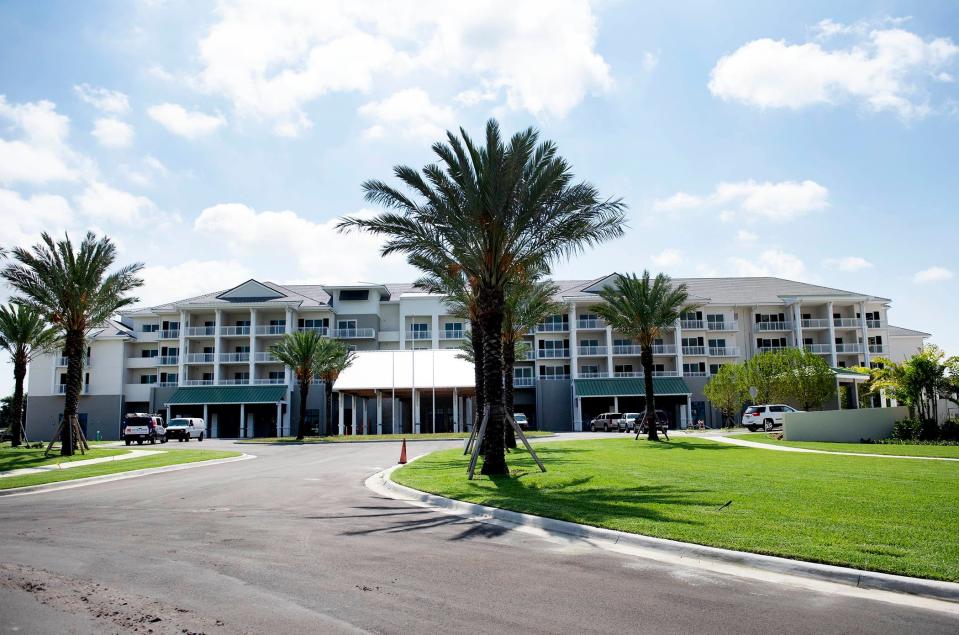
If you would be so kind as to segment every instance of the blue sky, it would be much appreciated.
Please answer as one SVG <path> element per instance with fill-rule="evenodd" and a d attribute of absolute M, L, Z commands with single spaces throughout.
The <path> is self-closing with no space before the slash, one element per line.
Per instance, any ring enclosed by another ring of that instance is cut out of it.
<path fill-rule="evenodd" d="M 951 1 L 859 3 L 677 2 L 662 8 L 623 2 L 488 2 L 480 7 L 444 2 L 151 2 L 0 2 L 0 244 L 32 244 L 41 230 L 77 234 L 89 228 L 116 238 L 123 260 L 146 263 L 143 301 L 156 303 L 238 283 L 249 277 L 284 282 L 407 281 L 415 274 L 401 259 L 379 259 L 373 238 L 334 234 L 335 218 L 367 211 L 359 185 L 367 178 L 389 178 L 394 163 L 420 166 L 430 160 L 429 145 L 447 128 L 461 125 L 476 134 L 491 115 L 508 131 L 532 125 L 557 144 L 579 175 L 630 205 L 627 236 L 555 267 L 556 276 L 590 278 L 614 271 L 662 270 L 675 275 L 778 275 L 892 298 L 891 322 L 934 333 L 933 341 L 959 354 L 957 279 L 959 112 L 959 5 Z M 9 391 L 9 372 L 1 372 L 0 393 Z"/>

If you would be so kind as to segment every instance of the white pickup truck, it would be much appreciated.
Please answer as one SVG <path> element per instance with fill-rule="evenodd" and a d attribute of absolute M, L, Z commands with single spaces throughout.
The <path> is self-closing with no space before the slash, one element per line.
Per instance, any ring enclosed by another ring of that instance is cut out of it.
<path fill-rule="evenodd" d="M 167 423 L 166 430 L 167 437 L 171 439 L 175 438 L 182 442 L 184 441 L 189 442 L 190 438 L 195 438 L 200 442 L 204 441 L 206 429 L 204 420 L 201 418 L 173 418 Z"/>
<path fill-rule="evenodd" d="M 158 441 L 166 443 L 167 437 L 163 419 L 159 416 L 142 413 L 126 414 L 123 425 L 122 437 L 126 445 L 130 445 L 134 440 L 139 444 L 146 442 L 154 444 Z"/>

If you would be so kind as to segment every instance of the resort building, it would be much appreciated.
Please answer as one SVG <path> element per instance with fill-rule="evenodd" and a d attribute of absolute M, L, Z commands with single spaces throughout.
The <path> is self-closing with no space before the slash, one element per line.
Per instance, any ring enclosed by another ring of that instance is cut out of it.
<path fill-rule="evenodd" d="M 341 394 L 334 412 L 326 416 L 327 386 L 319 382 L 310 388 L 306 422 L 313 433 L 423 432 L 462 429 L 472 415 L 472 381 L 456 351 L 468 337 L 469 324 L 450 315 L 442 297 L 423 293 L 410 284 L 285 285 L 249 280 L 232 289 L 127 312 L 90 334 L 80 407 L 80 422 L 90 437 L 117 438 L 124 413 L 145 412 L 204 417 L 211 437 L 252 437 L 290 434 L 300 397 L 292 373 L 275 359 L 269 350 L 285 333 L 308 329 L 345 342 L 358 353 L 358 361 L 332 390 Z M 742 361 L 761 351 L 800 346 L 825 358 L 841 382 L 854 380 L 840 369 L 869 365 L 875 356 L 904 355 L 920 347 L 929 334 L 888 325 L 890 299 L 775 278 L 683 278 L 699 308 L 684 315 L 654 346 L 657 403 L 677 428 L 702 420 L 707 427 L 721 423 L 703 396 L 703 386 L 723 364 Z M 558 281 L 556 300 L 565 310 L 539 325 L 528 335 L 529 354 L 517 363 L 513 379 L 516 407 L 540 430 L 581 430 L 598 412 L 642 410 L 644 395 L 639 345 L 610 328 L 593 311 L 600 289 L 612 282 L 612 275 L 597 280 Z M 50 438 L 63 410 L 66 361 L 60 354 L 35 358 L 30 367 L 27 432 L 31 439 Z"/>

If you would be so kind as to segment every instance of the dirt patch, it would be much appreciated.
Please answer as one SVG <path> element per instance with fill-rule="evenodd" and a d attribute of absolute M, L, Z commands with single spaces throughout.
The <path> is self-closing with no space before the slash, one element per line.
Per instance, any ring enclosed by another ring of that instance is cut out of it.
<path fill-rule="evenodd" d="M 79 578 L 72 578 L 24 565 L 0 563 L 0 588 L 29 593 L 40 603 L 68 614 L 82 613 L 94 619 L 109 623 L 122 632 L 151 634 L 204 635 L 213 635 L 221 633 L 243 633 L 248 632 L 234 626 L 228 626 L 224 621 L 199 615 L 188 609 L 132 593 L 127 590 L 114 589 L 92 581 Z"/>

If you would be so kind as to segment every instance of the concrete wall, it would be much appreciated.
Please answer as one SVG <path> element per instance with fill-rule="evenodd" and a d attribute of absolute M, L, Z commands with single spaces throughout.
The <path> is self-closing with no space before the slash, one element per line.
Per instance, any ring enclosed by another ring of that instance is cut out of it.
<path fill-rule="evenodd" d="M 123 407 L 123 395 L 91 395 L 79 397 L 78 411 L 81 415 L 86 414 L 87 422 L 86 431 L 89 439 L 95 439 L 98 430 L 103 440 L 119 440 L 119 430 Z M 48 441 L 56 432 L 64 404 L 64 396 L 30 396 L 28 398 L 27 436 L 30 441 Z"/>
<path fill-rule="evenodd" d="M 894 422 L 908 417 L 908 409 L 904 407 L 894 408 L 872 408 L 852 410 L 786 413 L 784 417 L 784 439 L 791 441 L 858 442 L 864 439 L 878 440 L 890 437 Z"/>
<path fill-rule="evenodd" d="M 571 431 L 573 426 L 571 382 L 567 380 L 537 380 L 536 399 L 536 411 L 537 415 L 536 426 L 537 430 L 562 431 Z"/>

